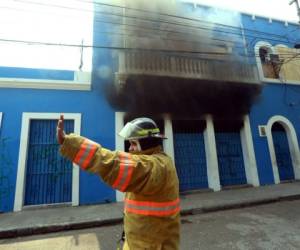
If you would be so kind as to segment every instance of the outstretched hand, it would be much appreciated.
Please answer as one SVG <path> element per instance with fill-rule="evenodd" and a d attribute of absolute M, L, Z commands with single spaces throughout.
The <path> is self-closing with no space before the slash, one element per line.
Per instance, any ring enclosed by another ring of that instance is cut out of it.
<path fill-rule="evenodd" d="M 62 115 L 60 115 L 60 119 L 58 121 L 56 134 L 57 136 L 57 140 L 60 145 L 63 144 L 65 138 L 64 125 L 64 116 Z"/>

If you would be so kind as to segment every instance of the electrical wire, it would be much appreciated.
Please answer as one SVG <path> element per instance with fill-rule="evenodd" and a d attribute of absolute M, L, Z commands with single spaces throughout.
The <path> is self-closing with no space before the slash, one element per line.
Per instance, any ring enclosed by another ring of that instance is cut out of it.
<path fill-rule="evenodd" d="M 97 34 L 101 34 L 114 35 L 120 36 L 137 37 L 141 37 L 140 33 L 139 36 L 132 34 L 121 33 L 115 32 L 97 31 Z M 199 41 L 194 40 L 190 40 L 184 39 L 186 40 L 178 39 L 172 39 L 160 37 L 160 40 L 168 41 L 181 42 L 192 43 L 199 44 Z M 206 39 L 209 40 L 220 42 L 231 43 L 235 43 L 235 41 L 222 39 L 212 38 Z M 7 9 L 19 11 L 26 11 L 28 10 L 14 8 L 6 7 L 5 8 Z M 212 44 L 211 42 L 207 43 L 201 41 L 201 45 L 205 44 L 210 45 L 225 45 L 216 43 Z M 122 31 L 134 32 L 138 32 L 140 30 L 132 30 L 124 28 L 122 28 Z M 194 33 L 189 33 L 189 34 L 195 36 L 193 37 L 199 36 L 199 39 L 200 38 L 204 38 L 199 35 L 195 35 Z M 145 37 L 149 37 L 149 35 L 153 37 L 155 37 L 155 35 L 150 33 L 151 34 L 147 33 L 147 36 L 143 36 Z M 242 49 L 245 47 L 243 46 L 236 46 L 236 45 L 233 47 Z M 32 12 L 37 13 L 37 11 L 29 11 Z M 165 34 L 163 35 L 169 35 L 167 34 L 163 33 Z M 2 8 L 1 6 L 0 9 Z"/>
<path fill-rule="evenodd" d="M 82 45 L 70 44 L 47 43 L 37 42 L 33 41 L 11 40 L 9 41 L 12 42 L 21 42 L 29 44 L 37 44 L 42 45 L 40 44 L 47 45 L 67 46 L 76 47 L 82 47 Z M 203 54 L 207 54 L 209 52 L 190 51 L 186 51 L 158 50 L 153 50 L 149 49 L 149 51 L 171 52 L 174 53 L 192 53 Z M 136 48 L 123 48 L 119 47 L 103 46 L 97 46 L 88 45 L 88 47 L 101 48 L 120 49 L 138 50 L 142 49 L 144 51 L 148 49 Z M 171 39 L 167 39 L 171 41 L 191 42 L 196 42 L 198 41 L 179 40 Z M 29 1 L 16 0 L 14 1 L 25 2 L 31 2 L 35 4 L 40 4 L 35 2 Z M 113 34 L 116 35 L 125 35 L 127 34 L 118 33 Z M 221 41 L 226 42 L 233 42 L 226 40 L 220 39 Z M 213 54 L 215 55 L 218 53 L 212 52 L 209 53 L 209 54 Z M 2 39 L 2 41 L 7 41 L 10 39 Z M 62 7 L 68 8 L 70 7 L 63 6 L 59 6 Z M 123 25 L 125 24 L 119 23 L 117 24 L 119 25 Z M 143 27 L 137 26 L 139 27 L 137 28 L 145 28 Z M 253 38 L 258 40 L 258 37 Z M 108 22 L 112 25 L 114 23 Z M 123 8 L 122 6 L 118 6 L 118 7 Z M 156 31 L 160 31 L 160 30 L 156 30 Z M 47 6 L 49 6 L 48 3 Z M 166 31 L 164 30 L 162 30 L 162 31 Z M 222 31 L 225 32 L 227 31 Z M 237 47 L 236 45 L 235 48 Z"/>
<path fill-rule="evenodd" d="M 26 40 L 6 39 L 0 38 L 0 42 L 18 43 L 32 45 L 56 46 L 68 47 L 85 48 L 106 49 L 114 50 L 135 51 L 153 52 L 160 53 L 164 53 L 169 54 L 169 53 L 182 55 L 183 54 L 207 55 L 224 56 L 230 56 L 234 57 L 236 56 L 244 58 L 260 58 L 260 56 L 258 55 L 253 54 L 251 55 L 237 54 L 218 52 L 199 51 L 179 50 L 158 49 L 140 48 L 129 48 L 117 46 L 108 46 L 96 45 L 76 44 L 56 43 L 48 42 L 34 41 Z M 300 53 L 296 55 L 293 54 L 293 56 L 289 58 L 285 57 L 288 59 L 292 59 L 299 55 L 300 55 Z M 283 55 L 292 55 L 291 53 L 287 53 L 285 54 L 280 54 Z"/>
<path fill-rule="evenodd" d="M 24 43 L 30 45 L 36 45 L 57 46 L 69 47 L 88 48 L 107 49 L 118 50 L 139 51 L 160 52 L 164 52 L 169 53 L 167 52 L 178 53 L 190 54 L 219 55 L 231 55 L 230 53 L 214 52 L 194 51 L 176 50 L 158 49 L 138 48 L 128 48 L 116 46 L 106 46 L 96 45 L 76 44 L 56 43 L 46 42 L 36 41 L 24 40 L 10 39 L 6 39 L 0 38 L 0 41 L 5 42 L 20 43 Z"/>
<path fill-rule="evenodd" d="M 174 53 L 212 55 L 231 55 L 228 53 L 209 52 L 199 51 L 185 51 L 156 49 L 134 48 L 129 48 L 109 46 L 74 44 L 53 43 L 45 42 L 20 40 L 6 39 L 0 39 L 3 42 L 24 43 L 32 45 L 62 46 L 84 48 L 95 48 L 134 51 L 142 51 L 166 53 Z M 169 24 L 192 29 L 198 29 L 212 31 L 211 27 L 205 26 L 192 25 L 178 22 L 178 21 L 173 22 L 160 19 L 150 19 L 152 18 L 120 14 L 110 12 L 96 11 L 83 9 L 73 8 L 65 6 L 52 4 L 44 4 L 31 1 L 17 0 L 13 1 L 26 3 L 53 7 L 79 11 L 87 11 L 102 15 L 115 16 L 132 20 L 140 20 L 144 22 L 159 22 L 159 24 Z M 90 1 L 86 1 L 76 0 L 76 1 L 117 8 L 137 11 L 146 13 L 150 13 L 161 16 L 176 18 L 182 20 L 204 23 L 217 26 L 218 29 L 214 29 L 213 32 L 242 36 L 241 33 L 237 33 L 234 31 L 241 31 L 241 28 L 217 23 L 208 22 L 208 21 L 162 13 L 153 12 L 145 10 L 121 6 Z M 253 34 L 246 33 L 244 36 L 253 38 L 248 45 L 253 43 L 259 39 L 266 39 L 270 41 L 290 42 L 287 36 L 288 34 L 284 35 L 280 35 L 272 33 L 248 29 L 242 29 Z M 172 34 L 183 34 L 195 35 L 194 33 L 190 33 L 164 29 L 156 29 L 140 25 L 128 24 L 114 22 L 110 22 L 106 20 L 100 20 L 95 18 L 94 22 L 105 23 L 127 27 L 135 27 L 140 30 L 152 30 L 158 32 L 168 32 Z M 299 60 L 297 58 L 300 54 L 288 53 L 282 53 L 279 55 L 287 55 L 292 57 L 285 57 L 284 62 L 280 65 L 279 72 L 281 69 L 282 65 L 286 64 L 293 60 Z M 101 32 L 96 32 L 97 34 L 101 33 L 109 35 L 126 36 L 134 36 L 132 34 L 108 32 L 103 31 Z M 198 41 L 171 39 L 160 38 L 161 40 L 168 41 L 195 43 L 199 43 Z M 288 87 L 286 81 L 281 80 L 284 85 L 284 100 L 286 104 L 290 106 L 287 102 L 287 93 Z M 218 39 L 211 38 L 213 40 L 223 42 L 235 43 L 232 40 Z M 259 57 L 258 55 L 250 56 L 246 57 Z M 291 33 L 297 30 L 297 28 L 290 32 Z M 124 27 L 122 31 L 127 31 Z M 257 33 L 257 36 L 252 35 Z M 268 36 L 266 38 L 261 36 Z M 300 92 L 295 90 L 298 94 Z M 133 30 L 129 31 L 133 33 Z M 236 45 L 234 48 L 238 48 Z"/>
<path fill-rule="evenodd" d="M 200 19 L 187 17 L 175 15 L 173 15 L 165 13 L 151 11 L 142 9 L 129 7 L 117 5 L 103 3 L 91 1 L 73 0 L 75 1 L 83 3 L 88 3 L 97 5 L 106 6 L 123 9 L 133 10 L 141 12 L 154 14 L 157 15 L 175 18 L 179 18 L 184 20 L 191 21 L 206 23 L 229 28 L 234 28 L 241 29 L 240 27 L 236 27 L 229 25 L 218 23 L 208 21 Z M 268 35 L 272 35 L 285 38 L 285 36 L 267 32 L 259 31 L 247 28 L 243 28 L 245 29 L 243 30 L 250 31 L 257 33 L 261 33 L 270 36 Z M 156 21 L 160 22 L 160 18 Z"/>
<path fill-rule="evenodd" d="M 115 25 L 119 26 L 123 26 L 134 27 L 136 32 L 138 32 L 138 30 L 144 31 L 146 30 L 159 31 L 157 32 L 163 31 L 164 35 L 167 31 L 168 34 L 174 34 L 186 36 L 187 35 L 192 36 L 201 36 L 197 34 L 195 35 L 195 32 L 187 32 L 175 31 L 167 29 L 159 29 L 143 26 L 132 24 L 125 24 L 117 22 L 113 22 L 105 20 L 99 20 L 95 19 L 94 21 L 98 23 L 103 23 Z M 216 38 L 212 38 L 211 36 L 210 40 L 223 42 L 230 43 L 234 43 L 237 41 L 231 40 L 222 39 Z M 134 30 L 127 29 L 123 27 L 122 30 L 131 32 Z M 19 9 L 9 8 L 12 9 L 20 11 L 28 11 L 26 10 Z M 95 32 L 99 33 L 99 31 L 96 30 L 99 28 L 95 28 L 94 31 L 97 31 Z M 30 12 L 34 12 L 36 11 L 32 11 Z M 101 34 L 102 32 L 102 31 L 100 32 Z M 147 33 L 150 34 L 152 33 Z"/>
<path fill-rule="evenodd" d="M 96 22 L 108 23 L 111 24 L 116 25 L 129 26 L 134 27 L 138 29 L 146 29 L 156 31 L 161 31 L 168 32 L 174 34 L 180 34 L 184 35 L 187 34 L 191 35 L 195 35 L 195 33 L 190 33 L 177 31 L 162 29 L 155 29 L 148 27 L 142 27 L 139 25 L 134 25 L 119 23 L 108 22 L 107 20 L 96 20 Z M 253 37 L 253 40 L 246 46 L 248 47 L 242 47 L 250 49 L 251 43 L 260 38 L 256 37 L 251 36 L 253 35 L 246 34 L 244 36 Z M 215 38 L 212 38 L 210 39 L 214 41 L 229 42 L 231 43 L 235 41 L 230 40 L 220 39 Z M 25 2 L 35 4 L 39 4 L 41 3 L 31 2 L 33 1 L 15 0 L 21 2 Z M 174 38 L 173 41 L 178 41 L 183 42 L 183 40 L 175 39 Z M 63 6 L 59 6 L 55 5 L 55 7 L 61 7 L 68 8 L 70 7 Z M 267 38 L 269 39 L 267 40 L 274 40 L 278 42 L 280 40 L 274 39 Z M 235 48 L 242 48 L 241 46 L 235 46 Z M 218 32 L 229 33 L 226 31 L 220 31 Z M 235 34 L 237 33 L 233 34 L 236 35 L 241 36 L 241 34 Z M 41 4 L 44 5 L 49 6 L 49 4 Z M 118 6 L 119 8 L 123 8 L 122 6 Z M 272 34 L 270 33 L 266 33 L 267 35 Z M 168 39 L 168 41 L 171 41 L 172 39 Z M 194 41 L 190 41 L 188 42 L 192 42 Z M 125 30 L 127 29 L 122 28 Z M 116 34 L 115 32 L 114 36 Z M 282 42 L 281 39 L 280 42 Z M 124 35 L 126 34 L 121 34 Z M 264 39 L 266 38 L 261 38 Z M 167 39 L 162 39 L 165 40 Z"/>
<path fill-rule="evenodd" d="M 86 11 L 90 12 L 97 13 L 97 11 L 95 12 L 92 10 L 80 9 L 72 7 L 70 7 L 54 4 L 48 4 L 42 3 L 26 0 L 14 0 L 14 1 L 31 4 L 45 6 L 49 7 L 53 7 L 67 9 L 82 11 Z M 214 30 L 214 32 L 218 32 L 241 36 L 241 34 L 227 31 L 219 30 Z M 211 28 L 203 27 L 195 27 L 187 25 L 184 24 L 184 25 L 189 27 L 190 28 L 195 28 L 200 29 L 207 30 L 211 31 Z M 265 32 L 260 32 L 268 36 L 272 35 L 281 37 L 286 39 L 285 41 L 289 40 L 286 37 L 280 36 L 279 35 Z M 104 13 L 107 15 L 112 15 L 112 16 L 116 15 L 120 17 L 124 17 L 124 15 L 112 13 Z M 276 39 L 268 37 L 269 40 L 273 40 L 277 41 L 284 42 L 284 40 Z M 244 35 L 246 36 L 253 37 L 253 35 L 247 34 Z M 159 30 L 162 31 L 169 31 L 171 32 L 173 30 Z M 145 21 L 144 18 L 136 17 L 133 18 L 139 18 Z M 116 23 L 119 25 L 125 25 L 122 23 Z M 152 22 L 158 21 L 154 19 L 153 19 Z M 201 21 L 202 20 L 194 19 L 193 20 Z M 230 26 L 228 27 L 235 28 L 234 26 Z M 170 24 L 170 22 L 164 21 L 165 22 Z M 122 8 L 122 6 L 117 6 L 120 8 Z M 143 26 L 143 27 L 140 28 L 148 28 Z M 180 16 L 176 16 L 174 17 L 179 17 L 180 19 Z M 257 32 L 257 31 L 252 30 L 252 31 Z M 180 23 L 176 24 L 179 25 L 180 25 Z"/>
<path fill-rule="evenodd" d="M 113 22 L 109 22 L 106 20 L 96 20 L 96 22 L 108 23 L 110 24 L 122 26 L 127 26 L 134 27 L 138 29 L 146 29 L 156 31 L 161 31 L 168 32 L 172 34 L 180 34 L 184 35 L 188 34 L 191 35 L 195 35 L 195 33 L 191 33 L 176 31 L 165 29 L 158 29 L 147 27 L 142 26 L 142 28 L 140 25 L 126 24 Z M 235 42 L 231 40 L 219 39 L 215 38 L 211 38 L 211 40 L 215 41 L 230 42 L 230 43 Z M 235 32 L 235 35 L 241 36 L 241 34 L 236 34 Z M 246 34 L 244 35 L 246 36 L 250 36 L 252 35 Z M 219 32 L 228 33 L 225 31 L 221 31 Z M 254 37 L 254 39 L 258 39 L 258 37 Z M 272 40 L 273 39 L 267 38 L 270 40 Z M 125 30 L 124 27 L 123 29 Z M 20 1 L 22 0 L 18 0 Z M 67 6 L 66 8 L 68 8 Z M 170 38 L 169 40 L 171 40 Z M 278 41 L 277 39 L 276 41 Z M 282 42 L 281 40 L 280 42 Z"/>

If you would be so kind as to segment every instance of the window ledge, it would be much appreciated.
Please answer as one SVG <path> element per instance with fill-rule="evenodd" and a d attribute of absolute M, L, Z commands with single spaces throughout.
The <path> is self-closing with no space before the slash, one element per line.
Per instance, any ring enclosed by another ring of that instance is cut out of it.
<path fill-rule="evenodd" d="M 91 90 L 91 72 L 75 71 L 73 79 L 62 80 L 58 79 L 44 79 L 20 78 L 0 77 L 0 88 L 23 88 L 40 89 L 44 89 L 67 90 L 84 90 L 88 91 Z"/>
<path fill-rule="evenodd" d="M 260 78 L 261 81 L 265 83 L 283 84 L 287 84 L 300 85 L 300 81 L 286 80 L 273 79 L 269 78 Z"/>
<path fill-rule="evenodd" d="M 0 88 L 23 88 L 42 89 L 46 89 L 67 90 L 91 90 L 91 82 L 89 81 L 76 81 L 58 80 L 54 80 L 34 79 L 12 78 L 0 78 Z"/>

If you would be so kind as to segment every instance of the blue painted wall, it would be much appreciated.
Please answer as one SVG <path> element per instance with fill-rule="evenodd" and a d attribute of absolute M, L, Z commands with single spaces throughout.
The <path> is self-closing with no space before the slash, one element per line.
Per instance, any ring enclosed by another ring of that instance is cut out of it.
<path fill-rule="evenodd" d="M 93 92 L 69 91 L 38 90 L 16 89 L 1 89 L 0 94 L 0 109 L 3 113 L 3 117 L 1 133 L 1 138 L 7 138 L 5 150 L 10 158 L 11 163 L 9 167 L 11 169 L 10 180 L 10 185 L 12 189 L 8 197 L 0 201 L 1 209 L 8 211 L 12 210 L 13 206 L 19 149 L 21 124 L 22 120 L 22 112 L 47 112 L 82 113 L 82 125 L 81 134 L 100 143 L 106 148 L 114 149 L 115 133 L 114 111 L 108 106 L 101 93 L 100 86 L 101 82 L 93 81 Z M 115 192 L 100 182 L 98 177 L 92 176 L 81 171 L 80 176 L 80 204 L 87 204 L 101 202 L 108 200 L 115 200 Z M 1 193 L 5 191 L 0 190 Z"/>
<path fill-rule="evenodd" d="M 300 121 L 299 117 L 300 107 L 300 87 L 295 85 L 272 83 L 264 84 L 263 90 L 259 99 L 253 106 L 250 113 L 250 121 L 257 164 L 260 183 L 261 185 L 272 184 L 274 183 L 272 168 L 266 137 L 259 137 L 258 125 L 266 125 L 270 118 L 275 115 L 280 115 L 285 117 L 293 124 L 297 134 L 299 137 L 300 129 Z M 251 58 L 255 62 L 254 53 L 254 47 L 257 42 L 262 41 L 268 42 L 272 45 L 283 44 L 292 48 L 297 41 L 300 41 L 300 36 L 297 25 L 293 24 L 286 26 L 283 21 L 272 20 L 271 24 L 267 18 L 258 17 L 254 20 L 248 15 L 243 15 L 242 19 L 245 30 L 246 38 Z"/>
<path fill-rule="evenodd" d="M 5 145 L 1 147 L 0 160 L 0 168 L 6 171 L 0 171 L 0 211 L 5 212 L 13 210 L 18 160 L 22 117 L 22 112 L 44 112 L 67 113 L 82 113 L 81 128 L 81 134 L 99 143 L 103 146 L 113 150 L 115 147 L 115 112 L 106 101 L 104 90 L 105 84 L 113 82 L 113 74 L 106 74 L 106 78 L 101 78 L 97 72 L 104 66 L 111 66 L 112 60 L 112 50 L 107 50 L 94 48 L 93 56 L 92 91 L 46 90 L 24 89 L 18 89 L 0 88 L 0 112 L 3 112 L 2 127 L 0 131 L 0 140 L 5 139 Z M 80 204 L 91 204 L 115 201 L 115 191 L 102 182 L 98 176 L 92 175 L 80 170 Z M 0 71 L 0 77 L 13 77 L 13 71 L 17 77 L 69 80 L 73 78 L 73 72 L 66 71 L 57 73 L 58 71 L 47 70 L 11 69 L 2 67 Z M 97 27 L 95 27 L 94 44 L 103 45 L 111 43 L 102 34 L 97 34 Z M 1 159 L 1 154 L 5 155 L 5 159 Z M 94 25 L 98 25 L 97 21 Z"/>
<path fill-rule="evenodd" d="M 21 68 L 17 67 L 0 67 L 0 76 L 4 78 L 15 78 L 36 79 L 57 80 L 74 80 L 74 71 L 66 70 L 59 70 L 39 69 Z"/>

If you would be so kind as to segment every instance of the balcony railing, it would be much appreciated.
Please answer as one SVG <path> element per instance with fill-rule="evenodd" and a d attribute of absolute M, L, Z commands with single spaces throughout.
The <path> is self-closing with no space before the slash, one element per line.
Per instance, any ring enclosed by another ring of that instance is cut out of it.
<path fill-rule="evenodd" d="M 128 51 L 119 53 L 119 69 L 117 73 L 120 83 L 130 75 L 142 75 L 161 76 L 183 78 L 208 80 L 237 82 L 254 83 L 259 83 L 257 70 L 255 65 L 252 65 L 236 61 L 209 59 L 178 55 L 172 55 L 160 54 L 145 52 L 137 52 Z"/>

